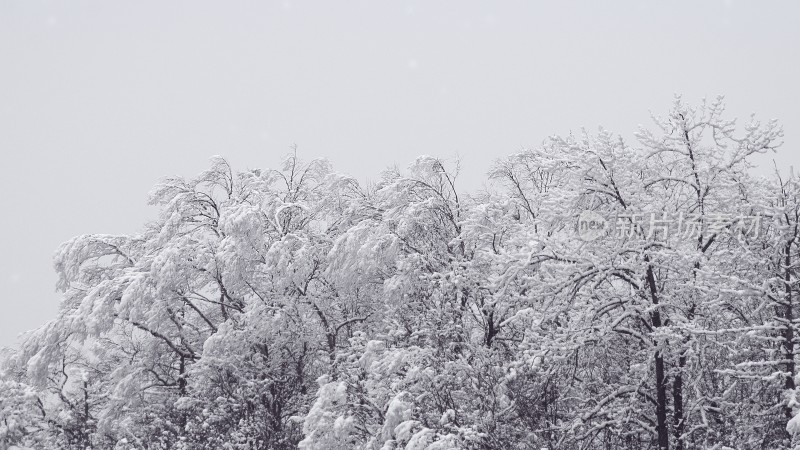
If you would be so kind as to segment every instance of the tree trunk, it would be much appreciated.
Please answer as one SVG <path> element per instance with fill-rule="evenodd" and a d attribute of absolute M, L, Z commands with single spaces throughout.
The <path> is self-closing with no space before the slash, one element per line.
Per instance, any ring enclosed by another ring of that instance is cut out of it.
<path fill-rule="evenodd" d="M 656 418 L 658 441 L 658 447 L 662 450 L 667 450 L 669 447 L 669 435 L 667 415 L 667 391 L 664 358 L 660 350 L 656 350 L 654 357 L 656 385 L 657 394 L 656 399 L 657 403 L 656 408 Z M 649 263 L 649 257 L 645 256 L 645 260 L 648 264 L 646 277 L 653 305 L 657 306 L 659 302 L 657 292 L 657 288 L 652 267 Z M 662 326 L 662 321 L 660 311 L 656 308 L 651 314 L 651 319 L 654 330 Z"/>
<path fill-rule="evenodd" d="M 675 439 L 675 446 L 676 450 L 684 450 L 684 443 L 682 437 L 685 430 L 684 403 L 683 392 L 683 372 L 686 365 L 689 339 L 687 335 L 683 340 L 683 348 L 678 359 L 678 369 L 672 386 L 673 394 L 673 435 Z M 692 321 L 694 317 L 696 305 L 692 304 L 687 313 L 687 320 Z M 699 269 L 699 263 L 694 266 Z"/>
<path fill-rule="evenodd" d="M 682 372 L 686 362 L 685 350 L 683 351 L 678 361 L 678 372 L 675 376 L 675 379 L 672 386 L 673 390 L 673 434 L 675 438 L 676 450 L 683 450 L 684 448 L 682 437 L 685 427 L 683 405 L 684 407 L 683 396 L 683 381 Z"/>
<path fill-rule="evenodd" d="M 784 384 L 784 389 L 789 390 L 793 390 L 796 388 L 794 379 L 796 371 L 794 356 L 793 304 L 793 300 L 791 284 L 791 254 L 792 240 L 785 246 L 784 257 L 784 273 L 785 301 L 783 318 L 785 321 L 783 333 L 783 356 L 786 362 L 784 370 L 787 374 Z M 784 408 L 784 412 L 787 419 L 793 418 L 792 409 L 787 404 Z"/>

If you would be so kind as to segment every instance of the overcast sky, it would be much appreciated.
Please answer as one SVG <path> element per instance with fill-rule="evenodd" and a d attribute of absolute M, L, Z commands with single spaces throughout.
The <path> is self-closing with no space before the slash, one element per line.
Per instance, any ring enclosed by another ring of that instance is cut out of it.
<path fill-rule="evenodd" d="M 0 192 L 3 196 L 0 229 L 0 345 L 13 344 L 18 334 L 55 316 L 58 302 L 51 256 L 61 242 L 82 233 L 134 233 L 155 213 L 145 202 L 150 188 L 164 175 L 194 175 L 205 168 L 210 156 L 221 153 L 239 169 L 275 167 L 295 143 L 302 158 L 327 157 L 337 169 L 362 179 L 375 178 L 387 165 L 405 165 L 421 154 L 462 158 L 462 187 L 478 189 L 488 166 L 496 158 L 539 144 L 547 136 L 603 126 L 627 136 L 649 121 L 649 112 L 666 113 L 676 92 L 691 102 L 725 93 L 731 115 L 781 119 L 786 131 L 784 151 L 774 157 L 782 167 L 800 163 L 800 110 L 797 83 L 800 78 L 800 2 L 527 2 L 449 1 L 188 2 L 0 1 Z"/>

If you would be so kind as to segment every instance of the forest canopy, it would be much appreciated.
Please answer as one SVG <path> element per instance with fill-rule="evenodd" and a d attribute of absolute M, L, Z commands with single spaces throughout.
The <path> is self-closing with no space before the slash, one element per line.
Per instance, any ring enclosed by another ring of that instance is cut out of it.
<path fill-rule="evenodd" d="M 677 98 L 665 116 L 657 116 L 630 141 L 606 130 L 551 137 L 538 146 L 498 159 L 487 175 L 487 189 L 468 194 L 459 189 L 457 164 L 423 155 L 403 170 L 386 170 L 374 184 L 337 173 L 325 160 L 303 161 L 293 153 L 278 169 L 235 171 L 222 157 L 213 157 L 209 169 L 193 178 L 167 178 L 151 192 L 150 202 L 159 208 L 159 216 L 134 235 L 80 235 L 62 244 L 53 260 L 62 297 L 58 316 L 25 336 L 21 345 L 4 353 L 0 378 L 0 449 L 15 446 L 68 449 L 588 449 L 751 449 L 800 448 L 795 305 L 800 299 L 800 181 L 794 174 L 759 177 L 753 173 L 753 156 L 777 150 L 783 133 L 776 121 L 739 123 L 726 117 L 722 98 L 692 106 Z"/>

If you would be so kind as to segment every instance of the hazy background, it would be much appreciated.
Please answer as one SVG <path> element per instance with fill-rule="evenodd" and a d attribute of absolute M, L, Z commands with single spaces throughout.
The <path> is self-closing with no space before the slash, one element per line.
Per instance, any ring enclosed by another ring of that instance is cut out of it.
<path fill-rule="evenodd" d="M 782 167 L 800 163 L 800 112 L 797 83 L 800 78 L 800 2 L 519 2 L 430 1 L 410 2 L 324 1 L 310 2 L 64 2 L 0 1 L 0 303 L 0 345 L 12 344 L 18 334 L 55 316 L 58 302 L 50 260 L 59 243 L 79 233 L 134 233 L 155 211 L 146 205 L 147 193 L 161 177 L 177 174 L 191 176 L 206 168 L 209 156 L 221 153 L 238 168 L 275 167 L 295 143 L 302 158 L 328 157 L 337 169 L 363 179 L 376 177 L 383 168 L 396 163 L 403 166 L 421 154 L 463 158 L 462 187 L 473 190 L 481 187 L 487 167 L 494 159 L 539 143 L 547 136 L 601 125 L 628 136 L 649 120 L 649 112 L 666 113 L 676 92 L 692 102 L 726 93 L 730 113 L 745 120 L 752 111 L 765 119 L 777 117 L 786 125 L 786 146 L 776 159 Z"/>

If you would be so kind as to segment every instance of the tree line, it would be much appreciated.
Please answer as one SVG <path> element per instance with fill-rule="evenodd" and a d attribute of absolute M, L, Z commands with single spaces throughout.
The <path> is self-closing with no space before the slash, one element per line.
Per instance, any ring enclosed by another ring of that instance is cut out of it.
<path fill-rule="evenodd" d="M 495 161 L 485 189 L 468 195 L 457 186 L 458 164 L 421 156 L 405 170 L 387 170 L 372 184 L 337 173 L 323 160 L 304 162 L 292 154 L 278 170 L 235 171 L 219 156 L 195 179 L 169 178 L 154 189 L 149 200 L 160 209 L 159 217 L 134 235 L 80 235 L 61 245 L 54 259 L 62 299 L 57 317 L 26 336 L 18 347 L 4 352 L 0 382 L 0 446 L 71 449 L 598 449 L 755 449 L 800 448 L 796 368 L 800 254 L 800 179 L 793 174 L 758 177 L 752 171 L 754 156 L 776 150 L 783 135 L 776 121 L 738 123 L 725 117 L 722 98 L 692 107 L 677 98 L 669 112 L 638 131 L 631 142 L 605 130 L 551 137 L 539 146 Z M 587 211 L 597 216 L 632 222 L 634 217 L 692 217 L 698 226 L 693 233 L 659 233 L 631 223 L 627 233 L 582 238 L 575 222 Z M 744 218 L 759 218 L 747 231 L 742 228 Z"/>

